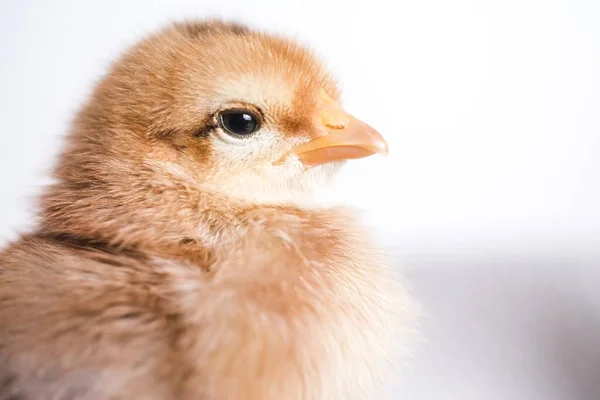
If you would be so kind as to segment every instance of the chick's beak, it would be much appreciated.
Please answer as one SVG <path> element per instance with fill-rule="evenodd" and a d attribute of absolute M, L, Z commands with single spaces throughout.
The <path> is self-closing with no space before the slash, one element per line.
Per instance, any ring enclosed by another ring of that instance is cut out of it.
<path fill-rule="evenodd" d="M 295 147 L 273 164 L 277 165 L 283 163 L 287 157 L 293 154 L 301 161 L 305 169 L 334 161 L 363 158 L 379 153 L 384 155 L 388 155 L 388 147 L 386 142 L 380 134 L 366 123 L 355 118 L 344 111 L 338 103 L 337 103 L 322 91 L 317 109 L 316 123 L 326 135 L 311 140 Z"/>

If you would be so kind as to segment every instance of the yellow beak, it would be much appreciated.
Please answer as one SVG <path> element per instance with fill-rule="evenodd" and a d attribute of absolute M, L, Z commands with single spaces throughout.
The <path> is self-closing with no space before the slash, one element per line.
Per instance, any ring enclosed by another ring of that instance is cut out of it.
<path fill-rule="evenodd" d="M 324 92 L 322 92 L 317 110 L 317 123 L 326 134 L 295 147 L 274 163 L 276 165 L 283 163 L 287 157 L 293 154 L 301 161 L 305 168 L 308 168 L 334 161 L 362 158 L 379 153 L 384 155 L 388 155 L 388 147 L 386 142 L 378 132 L 367 124 L 346 113 L 340 106 Z"/>

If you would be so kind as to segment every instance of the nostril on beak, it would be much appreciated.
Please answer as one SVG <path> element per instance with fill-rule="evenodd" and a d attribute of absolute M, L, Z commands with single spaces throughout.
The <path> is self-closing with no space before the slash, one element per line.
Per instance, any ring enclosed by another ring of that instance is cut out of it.
<path fill-rule="evenodd" d="M 321 122 L 326 128 L 339 130 L 340 129 L 345 129 L 349 125 L 350 121 L 349 115 L 342 110 L 338 110 L 327 107 L 322 110 L 321 115 Z"/>
<path fill-rule="evenodd" d="M 332 99 L 323 91 L 320 93 L 319 112 L 318 114 L 322 125 L 330 129 L 344 129 L 350 124 L 350 117 L 339 104 Z"/>

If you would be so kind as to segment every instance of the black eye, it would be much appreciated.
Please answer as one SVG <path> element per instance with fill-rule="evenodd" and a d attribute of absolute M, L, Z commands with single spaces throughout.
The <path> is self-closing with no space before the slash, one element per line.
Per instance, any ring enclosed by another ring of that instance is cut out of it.
<path fill-rule="evenodd" d="M 259 120 L 252 112 L 245 110 L 230 110 L 224 111 L 220 114 L 220 121 L 222 126 L 228 133 L 241 136 L 252 134 L 259 129 Z"/>

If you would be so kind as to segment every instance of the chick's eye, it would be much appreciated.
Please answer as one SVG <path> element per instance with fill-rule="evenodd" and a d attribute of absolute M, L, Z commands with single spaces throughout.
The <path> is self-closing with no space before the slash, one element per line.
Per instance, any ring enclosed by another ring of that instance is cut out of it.
<path fill-rule="evenodd" d="M 249 111 L 239 110 L 228 110 L 230 111 L 225 111 L 220 114 L 220 121 L 222 126 L 228 133 L 242 136 L 251 134 L 259 129 L 259 122 L 257 117 Z"/>

